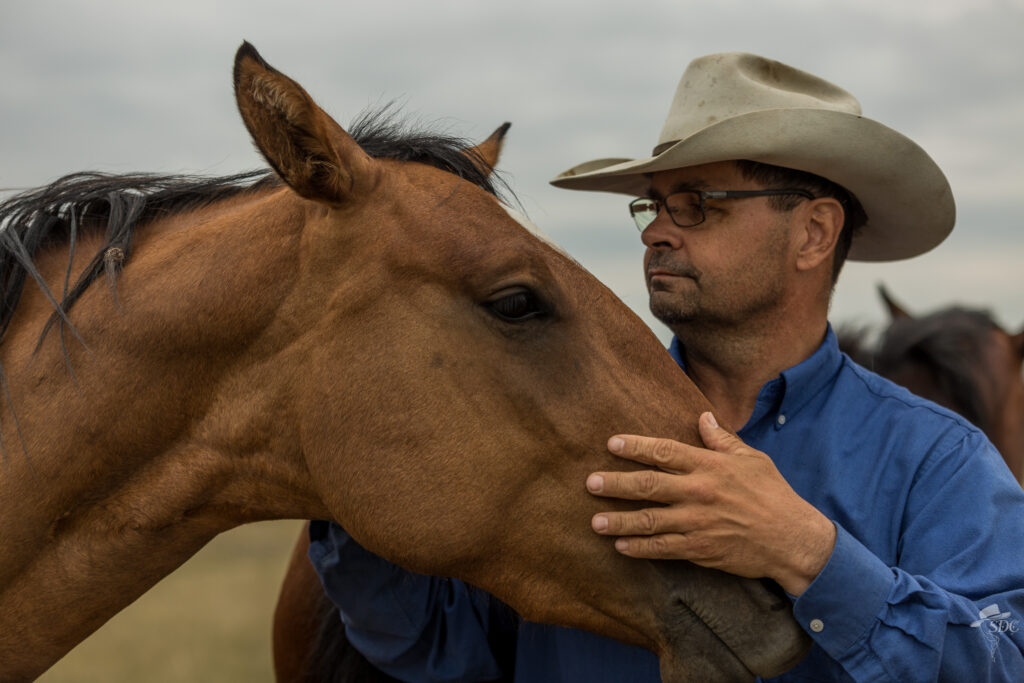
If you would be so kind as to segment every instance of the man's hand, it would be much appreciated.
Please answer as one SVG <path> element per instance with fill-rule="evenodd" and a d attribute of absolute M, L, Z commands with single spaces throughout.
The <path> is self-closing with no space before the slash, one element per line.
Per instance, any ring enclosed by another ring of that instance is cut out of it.
<path fill-rule="evenodd" d="M 662 559 L 681 559 L 746 577 L 774 579 L 791 595 L 800 595 L 821 571 L 833 551 L 836 531 L 833 523 L 793 491 L 767 455 L 746 445 L 737 437 L 719 427 L 711 413 L 703 413 L 698 427 L 707 448 L 701 448 L 666 439 L 627 435 L 613 436 L 608 443 L 609 450 L 617 456 L 659 468 L 632 472 L 593 473 L 586 481 L 589 492 L 600 496 L 665 504 L 630 512 L 605 512 L 594 516 L 592 526 L 599 534 L 619 536 L 614 547 L 626 556 Z"/>

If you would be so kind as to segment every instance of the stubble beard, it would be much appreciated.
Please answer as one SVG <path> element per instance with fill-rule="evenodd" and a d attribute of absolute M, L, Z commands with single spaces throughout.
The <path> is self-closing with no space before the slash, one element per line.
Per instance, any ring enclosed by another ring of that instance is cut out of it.
<path fill-rule="evenodd" d="M 781 288 L 777 281 L 768 278 L 759 282 L 748 282 L 740 288 L 735 297 L 719 288 L 719 296 L 709 299 L 704 296 L 700 280 L 694 280 L 689 291 L 671 291 L 654 287 L 650 289 L 649 307 L 652 314 L 676 334 L 680 336 L 680 329 L 686 327 L 692 332 L 702 329 L 708 332 L 742 328 L 775 309 L 782 295 Z M 739 292 L 751 294 L 746 296 Z"/>
<path fill-rule="evenodd" d="M 651 290 L 649 300 L 649 308 L 654 317 L 670 328 L 674 330 L 676 326 L 692 322 L 697 315 L 696 297 L 692 296 L 684 297 L 678 294 L 674 295 L 668 292 L 660 290 Z"/>
<path fill-rule="evenodd" d="M 698 269 L 689 264 L 675 262 L 670 254 L 657 252 L 652 254 L 645 266 L 649 272 L 655 270 L 665 270 L 677 277 L 690 279 L 684 289 L 673 291 L 672 287 L 648 280 L 649 306 L 651 313 L 661 322 L 671 328 L 676 325 L 690 322 L 699 310 L 700 294 L 700 280 L 701 274 Z"/>

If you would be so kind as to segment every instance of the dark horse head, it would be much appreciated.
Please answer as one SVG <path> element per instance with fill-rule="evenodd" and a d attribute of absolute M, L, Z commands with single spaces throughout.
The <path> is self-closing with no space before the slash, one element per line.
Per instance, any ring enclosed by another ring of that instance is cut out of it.
<path fill-rule="evenodd" d="M 953 305 L 919 316 L 912 315 L 883 288 L 878 290 L 890 315 L 890 322 L 874 346 L 866 345 L 861 334 L 849 332 L 839 333 L 841 346 L 856 361 L 921 396 L 959 413 L 985 432 L 996 447 L 1017 479 L 1024 477 L 1024 379 L 1021 374 L 1024 357 L 1024 332 L 1010 334 L 999 325 L 988 311 Z"/>

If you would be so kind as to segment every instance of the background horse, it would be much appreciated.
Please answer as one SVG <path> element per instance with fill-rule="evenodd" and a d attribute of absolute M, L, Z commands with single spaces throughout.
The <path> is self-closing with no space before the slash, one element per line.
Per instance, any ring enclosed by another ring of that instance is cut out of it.
<path fill-rule="evenodd" d="M 1020 482 L 1024 476 L 1024 377 L 1021 372 L 1024 359 L 1024 331 L 1013 335 L 1002 329 L 987 311 L 950 306 L 923 316 L 914 316 L 896 302 L 884 288 L 880 287 L 879 292 L 890 315 L 890 323 L 873 347 L 865 344 L 863 332 L 843 331 L 839 333 L 840 345 L 854 360 L 918 394 L 959 413 L 983 430 L 1002 455 L 1014 476 Z"/>
<path fill-rule="evenodd" d="M 589 529 L 590 517 L 610 504 L 584 492 L 587 473 L 626 466 L 605 451 L 609 433 L 653 433 L 697 444 L 697 416 L 709 406 L 639 319 L 574 261 L 532 234 L 496 199 L 489 177 L 505 128 L 473 150 L 433 136 L 398 136 L 393 129 L 366 123 L 354 138 L 324 113 L 298 84 L 270 67 L 245 43 L 236 56 L 233 83 L 242 120 L 276 174 L 204 179 L 75 175 L 0 206 L 3 301 L 0 324 L 2 466 L 0 480 L 0 680 L 30 680 L 222 531 L 246 522 L 275 518 L 336 519 L 366 548 L 414 571 L 459 577 L 495 594 L 529 619 L 585 628 L 656 651 L 666 680 L 734 680 L 781 673 L 803 656 L 808 642 L 778 592 L 765 585 L 682 563 L 661 564 L 625 558 Z"/>

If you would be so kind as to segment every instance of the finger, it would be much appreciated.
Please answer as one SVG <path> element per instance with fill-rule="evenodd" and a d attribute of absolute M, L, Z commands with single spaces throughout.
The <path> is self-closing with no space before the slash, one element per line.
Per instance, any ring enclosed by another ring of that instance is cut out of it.
<path fill-rule="evenodd" d="M 643 500 L 664 503 L 678 502 L 682 499 L 681 484 L 675 478 L 683 476 L 652 469 L 630 472 L 601 472 L 590 475 L 586 481 L 588 491 L 598 496 L 631 500 Z"/>
<path fill-rule="evenodd" d="M 678 507 L 665 507 L 663 508 L 649 508 L 626 512 L 605 512 L 595 515 L 592 519 L 592 528 L 597 532 L 603 535 L 630 536 L 648 536 L 661 533 L 672 532 L 682 532 L 687 529 L 685 516 Z"/>
<path fill-rule="evenodd" d="M 608 450 L 619 457 L 674 472 L 683 472 L 692 469 L 698 461 L 697 451 L 704 450 L 670 439 L 633 435 L 617 435 L 608 440 Z"/>
<path fill-rule="evenodd" d="M 658 559 L 689 560 L 689 544 L 686 534 L 680 533 L 666 533 L 652 536 L 628 537 L 622 537 L 615 540 L 615 547 L 618 552 L 624 555 L 635 558 Z"/>
<path fill-rule="evenodd" d="M 698 428 L 702 439 L 707 448 L 717 452 L 738 453 L 745 445 L 739 438 L 721 427 L 711 412 L 705 412 L 700 416 Z"/>

